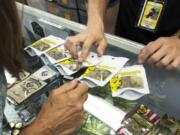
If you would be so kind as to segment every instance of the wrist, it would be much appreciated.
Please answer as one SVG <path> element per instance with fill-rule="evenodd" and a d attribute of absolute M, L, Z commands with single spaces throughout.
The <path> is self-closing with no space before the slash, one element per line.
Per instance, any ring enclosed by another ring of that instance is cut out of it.
<path fill-rule="evenodd" d="M 104 32 L 104 18 L 107 6 L 109 1 L 107 0 L 106 1 L 102 0 L 89 0 L 88 3 L 88 21 L 87 26 L 93 29 L 96 29 Z"/>
<path fill-rule="evenodd" d="M 101 32 L 99 33 L 104 33 L 104 24 L 103 20 L 99 18 L 94 16 L 93 18 L 92 16 L 92 18 L 88 20 L 87 27 L 87 31 L 98 31 L 98 33 Z"/>
<path fill-rule="evenodd" d="M 35 120 L 33 123 L 25 128 L 24 129 L 20 134 L 21 135 L 50 135 L 54 134 L 52 129 L 53 128 L 49 127 L 48 123 L 44 122 L 46 121 L 41 121 Z"/>

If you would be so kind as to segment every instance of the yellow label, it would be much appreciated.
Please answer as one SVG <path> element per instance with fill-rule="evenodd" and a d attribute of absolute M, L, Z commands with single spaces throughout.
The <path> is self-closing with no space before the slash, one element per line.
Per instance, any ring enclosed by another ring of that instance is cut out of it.
<path fill-rule="evenodd" d="M 112 92 L 117 92 L 118 88 L 122 85 L 121 78 L 120 78 L 117 76 L 113 77 L 110 81 L 110 87 Z"/>
<path fill-rule="evenodd" d="M 107 69 L 111 69 L 115 67 L 104 65 L 99 65 L 98 68 Z"/>
<path fill-rule="evenodd" d="M 128 71 L 120 72 L 119 75 L 124 76 L 133 76 L 137 75 L 141 73 L 140 70 L 135 70 L 133 71 Z"/>
<path fill-rule="evenodd" d="M 51 45 L 52 43 L 52 45 L 56 44 L 56 42 L 48 39 L 42 39 L 44 40 L 39 40 L 32 44 L 32 46 L 36 46 L 38 44 L 45 43 L 49 45 Z"/>
<path fill-rule="evenodd" d="M 162 3 L 158 3 L 150 1 L 148 1 L 144 9 L 144 12 L 141 19 L 140 26 L 150 29 L 155 30 L 159 20 L 163 7 L 163 4 Z"/>
<path fill-rule="evenodd" d="M 32 47 L 35 46 L 39 45 L 42 41 L 37 41 L 31 45 Z"/>
<path fill-rule="evenodd" d="M 73 58 L 70 58 L 61 62 L 60 63 L 60 64 L 67 65 L 77 60 Z"/>
<path fill-rule="evenodd" d="M 52 40 L 46 39 L 44 39 L 44 42 L 48 44 L 56 44 L 56 42 Z"/>
<path fill-rule="evenodd" d="M 137 111 L 139 114 L 146 114 L 148 110 L 148 108 L 146 106 L 142 105 L 141 105 Z"/>
<path fill-rule="evenodd" d="M 89 67 L 88 67 L 84 74 L 81 76 L 88 76 L 90 72 L 95 71 L 96 67 L 95 66 L 91 66 Z M 103 65 L 101 65 L 96 68 L 105 69 L 109 69 L 114 68 L 109 66 Z"/>
<path fill-rule="evenodd" d="M 95 66 L 90 66 L 92 67 L 88 67 L 82 76 L 88 76 L 90 72 L 95 70 Z"/>
<path fill-rule="evenodd" d="M 135 76 L 141 73 L 141 71 L 139 70 L 134 70 L 132 71 L 126 71 L 117 73 L 110 81 L 110 87 L 112 92 L 117 92 L 118 90 L 122 85 L 123 84 L 122 81 L 121 77 L 124 76 Z"/>
<path fill-rule="evenodd" d="M 50 50 L 46 53 L 51 54 L 57 52 L 59 50 L 56 48 L 54 48 Z"/>

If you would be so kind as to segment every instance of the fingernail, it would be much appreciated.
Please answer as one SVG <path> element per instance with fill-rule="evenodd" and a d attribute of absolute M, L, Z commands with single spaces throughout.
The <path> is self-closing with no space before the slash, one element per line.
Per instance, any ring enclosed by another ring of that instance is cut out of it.
<path fill-rule="evenodd" d="M 79 56 L 75 54 L 73 57 L 77 59 L 78 57 Z"/>
<path fill-rule="evenodd" d="M 138 59 L 138 63 L 141 64 L 143 63 L 141 59 Z"/>
<path fill-rule="evenodd" d="M 77 80 L 73 80 L 72 82 L 71 80 L 71 84 L 75 87 L 77 86 L 78 82 Z"/>
<path fill-rule="evenodd" d="M 72 83 L 77 83 L 78 81 L 77 80 L 73 80 Z"/>
<path fill-rule="evenodd" d="M 100 57 L 104 54 L 102 52 L 97 55 Z"/>
<path fill-rule="evenodd" d="M 79 60 L 77 61 L 82 63 L 83 62 L 83 58 L 79 57 L 78 59 Z"/>

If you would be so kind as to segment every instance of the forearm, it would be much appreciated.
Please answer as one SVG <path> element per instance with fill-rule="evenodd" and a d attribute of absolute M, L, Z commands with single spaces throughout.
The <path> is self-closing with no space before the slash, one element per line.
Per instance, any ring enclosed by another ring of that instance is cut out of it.
<path fill-rule="evenodd" d="M 102 28 L 100 29 L 104 29 L 104 22 L 103 24 L 105 14 L 109 0 L 88 0 L 88 21 L 87 26 L 89 26 L 100 25 L 98 26 Z"/>

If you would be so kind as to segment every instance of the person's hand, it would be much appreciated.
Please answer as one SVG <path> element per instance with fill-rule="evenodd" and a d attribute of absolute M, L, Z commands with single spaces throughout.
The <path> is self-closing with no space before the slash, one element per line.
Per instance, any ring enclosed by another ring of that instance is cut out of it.
<path fill-rule="evenodd" d="M 67 135 L 71 133 L 78 128 L 80 128 L 83 123 L 83 105 L 87 98 L 87 92 L 88 88 L 86 84 L 82 83 L 78 83 L 77 81 L 73 81 L 69 83 L 68 83 L 53 91 L 49 97 L 47 101 L 43 106 L 41 110 L 36 119 L 31 126 L 27 128 L 27 131 L 22 132 L 22 134 L 31 135 Z"/>
<path fill-rule="evenodd" d="M 94 45 L 96 46 L 98 55 L 101 56 L 103 55 L 105 50 L 107 46 L 107 43 L 106 38 L 104 34 L 104 28 L 100 25 L 96 25 L 94 24 L 93 26 L 89 26 L 86 31 L 75 36 L 69 37 L 66 39 L 65 48 L 66 49 L 70 51 L 73 56 L 73 57 L 78 58 L 79 63 L 80 62 L 83 62 L 87 57 L 89 53 L 90 48 Z M 79 46 L 82 46 L 82 51 L 79 57 L 78 54 L 78 50 Z"/>
<path fill-rule="evenodd" d="M 174 36 L 170 37 L 163 37 L 159 38 L 156 40 L 151 42 L 146 46 L 142 49 L 139 55 L 139 63 L 143 64 L 143 63 L 147 62 L 147 63 L 156 65 L 158 67 L 164 67 L 169 70 L 175 69 L 179 69 L 180 67 L 180 40 L 178 37 Z"/>

